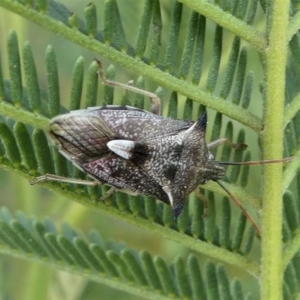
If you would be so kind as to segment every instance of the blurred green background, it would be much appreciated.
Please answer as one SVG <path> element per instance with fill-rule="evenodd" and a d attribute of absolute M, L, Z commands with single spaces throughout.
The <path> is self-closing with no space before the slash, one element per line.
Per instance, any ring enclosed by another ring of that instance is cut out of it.
<path fill-rule="evenodd" d="M 185 257 L 191 252 L 177 244 L 108 217 L 102 214 L 36 186 L 32 186 L 25 180 L 15 175 L 0 169 L 0 204 L 9 208 L 13 214 L 21 209 L 27 216 L 34 216 L 39 220 L 43 220 L 48 217 L 55 221 L 58 228 L 65 222 L 86 234 L 92 228 L 97 229 L 105 240 L 112 239 L 124 242 L 131 247 L 138 250 L 146 249 L 154 255 L 158 254 L 168 261 L 172 261 L 179 254 Z M 105 286 L 65 272 L 52 269 L 48 266 L 33 263 L 0 254 L 0 299 L 41 299 L 47 290 L 47 300 L 89 299 L 140 299 L 111 289 Z M 62 102 L 67 104 L 71 90 L 71 76 L 74 63 L 79 56 L 84 56 L 86 71 L 95 57 L 93 53 L 58 36 L 0 7 L 0 50 L 3 69 L 5 79 L 9 79 L 7 59 L 7 37 L 10 29 L 16 30 L 18 36 L 20 49 L 22 49 L 24 42 L 28 40 L 32 48 L 38 72 L 38 76 L 41 87 L 46 89 L 45 51 L 48 44 L 52 45 L 56 53 L 59 71 L 60 91 Z M 135 45 L 137 30 L 137 24 L 141 16 L 144 1 L 126 0 L 118 2 L 127 40 L 130 44 Z M 259 89 L 259 85 L 262 80 L 262 72 L 258 57 L 254 49 L 248 48 L 248 64 L 247 69 L 254 71 L 254 88 L 249 109 L 255 114 L 261 116 L 262 112 L 262 98 Z M 209 66 L 211 46 L 213 42 L 214 24 L 208 21 L 207 26 L 205 61 L 202 78 L 206 78 Z M 238 277 L 244 284 L 244 289 L 253 292 L 257 295 L 257 283 L 253 278 L 242 272 L 238 272 L 233 268 L 229 270 L 231 277 Z M 247 134 L 246 139 L 253 158 L 259 159 L 259 147 L 257 141 L 257 135 L 251 130 L 244 128 Z M 255 166 L 251 170 L 251 181 L 247 188 L 258 194 L 260 193 L 261 169 Z M 83 10 L 90 1 L 60 0 L 70 10 L 83 17 Z M 232 34 L 225 32 L 223 39 L 223 55 L 221 65 L 221 74 L 225 67 L 233 38 Z M 117 73 L 116 80 L 124 82 L 137 78 L 137 75 L 116 65 Z M 167 23 L 171 16 L 171 7 L 172 1 L 161 1 L 163 21 Z M 100 30 L 104 1 L 96 1 L 99 24 Z M 182 23 L 183 27 L 188 25 L 190 10 L 184 9 Z M 255 25 L 258 29 L 264 28 L 264 21 L 258 12 Z M 207 139 L 209 139 L 214 112 L 209 110 L 209 119 Z M 146 81 L 147 90 L 156 90 L 155 83 Z M 244 126 L 233 121 L 236 132 Z M 179 48 L 183 46 L 184 38 L 183 34 L 178 42 Z M 162 33 L 162 41 L 167 38 L 167 30 Z M 179 97 L 180 106 L 184 104 L 184 97 Z M 105 67 L 109 66 L 109 62 L 101 58 Z M 258 255 L 259 249 L 257 244 L 253 255 Z M 207 258 L 197 255 L 204 263 Z M 167 99 L 171 91 L 165 91 Z M 225 125 L 229 118 L 224 118 Z M 237 208 L 232 209 L 238 213 Z M 180 48 L 177 53 L 182 53 Z"/>

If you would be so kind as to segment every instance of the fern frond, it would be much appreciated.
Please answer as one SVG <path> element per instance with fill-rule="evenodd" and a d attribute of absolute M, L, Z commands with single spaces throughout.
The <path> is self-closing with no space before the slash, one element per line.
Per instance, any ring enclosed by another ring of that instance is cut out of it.
<path fill-rule="evenodd" d="M 295 160 L 286 166 L 274 165 L 265 167 L 263 179 L 248 167 L 229 167 L 223 183 L 234 195 L 251 209 L 261 211 L 262 240 L 256 240 L 253 228 L 248 226 L 244 215 L 235 211 L 227 197 L 220 200 L 219 194 L 226 196 L 225 192 L 213 183 L 206 184 L 199 194 L 191 195 L 187 205 L 175 223 L 169 206 L 148 197 L 114 193 L 104 203 L 97 200 L 108 191 L 106 186 L 88 187 L 50 182 L 40 184 L 46 188 L 117 219 L 134 225 L 159 237 L 182 244 L 189 249 L 243 270 L 259 278 L 262 300 L 299 297 L 299 267 L 300 227 L 299 210 L 300 122 L 299 105 L 300 53 L 298 0 L 284 1 L 277 0 L 225 1 L 186 0 L 171 1 L 169 6 L 163 1 L 143 1 L 141 12 L 135 15 L 134 28 L 129 29 L 121 1 L 105 1 L 100 8 L 91 2 L 80 14 L 53 0 L 22 1 L 0 0 L 0 6 L 29 20 L 94 53 L 94 57 L 108 59 L 114 64 L 108 67 L 106 77 L 110 79 L 120 76 L 121 66 L 140 76 L 135 82 L 135 86 L 148 89 L 148 78 L 156 84 L 152 88 L 165 101 L 164 114 L 174 118 L 195 119 L 208 108 L 209 122 L 207 139 L 211 141 L 226 137 L 234 142 L 250 144 L 248 152 L 233 151 L 226 146 L 212 152 L 218 159 L 228 161 L 246 161 L 258 156 L 250 145 L 259 145 L 264 160 L 295 155 Z M 0 214 L 0 252 L 49 264 L 86 277 L 131 294 L 148 298 L 225 299 L 250 299 L 251 295 L 243 293 L 241 282 L 237 280 L 230 281 L 223 266 L 209 262 L 202 268 L 196 256 L 191 255 L 186 259 L 180 256 L 168 263 L 159 256 L 154 258 L 146 251 L 140 253 L 113 242 L 109 248 L 94 231 L 87 239 L 65 224 L 61 234 L 57 234 L 54 225 L 29 220 L 21 213 L 12 217 L 5 208 Z M 59 114 L 84 107 L 120 103 L 148 109 L 150 102 L 143 97 L 126 92 L 116 92 L 106 85 L 98 95 L 98 80 L 96 63 L 86 60 L 89 67 L 85 72 L 85 60 L 80 56 L 74 65 L 71 85 L 62 86 L 70 93 L 70 99 L 61 99 L 62 89 L 59 85 L 60 66 L 55 60 L 60 54 L 51 46 L 47 47 L 45 58 L 47 88 L 41 88 L 38 74 L 40 66 L 30 42 L 19 45 L 17 34 L 11 30 L 7 42 L 8 63 L 0 62 L 0 167 L 29 180 L 46 173 L 50 173 L 68 177 L 86 179 L 86 175 L 72 166 L 48 141 L 44 131 L 48 128 L 49 119 Z M 261 182 L 262 196 L 249 192 L 256 189 Z M 260 58 L 253 56 L 252 46 Z M 204 198 L 209 200 L 208 210 L 205 203 Z M 261 255 L 256 252 L 261 246 Z"/>
<path fill-rule="evenodd" d="M 51 232 L 47 227 L 49 226 L 32 218 L 28 219 L 22 212 L 13 217 L 5 207 L 0 210 L 0 252 L 12 254 L 16 257 L 25 258 L 30 261 L 41 262 L 57 269 L 61 269 L 71 273 L 83 274 L 88 279 L 104 284 L 131 294 L 141 296 L 148 299 L 153 299 L 153 294 L 158 299 L 167 299 L 171 296 L 175 299 L 187 298 L 196 300 L 201 295 L 205 295 L 206 286 L 210 281 L 210 273 L 215 269 L 217 273 L 216 284 L 220 284 L 222 288 L 219 293 L 225 292 L 230 297 L 231 292 L 230 281 L 223 266 L 208 263 L 207 270 L 200 270 L 198 259 L 192 254 L 186 260 L 178 256 L 173 262 L 167 263 L 160 257 L 152 257 L 147 251 L 137 252 L 129 249 L 125 246 L 118 249 L 117 244 L 111 242 L 109 246 L 98 242 L 102 238 L 97 231 L 91 231 L 90 237 L 84 237 L 66 224 L 62 233 L 54 233 L 55 227 L 53 223 Z M 205 280 L 200 279 L 204 274 Z M 198 286 L 199 280 L 202 285 Z M 189 282 L 185 279 L 189 277 Z"/>

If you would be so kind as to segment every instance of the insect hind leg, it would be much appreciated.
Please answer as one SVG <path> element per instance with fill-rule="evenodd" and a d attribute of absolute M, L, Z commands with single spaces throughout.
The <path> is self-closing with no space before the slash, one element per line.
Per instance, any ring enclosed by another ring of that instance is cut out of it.
<path fill-rule="evenodd" d="M 105 84 L 111 86 L 118 87 L 143 95 L 150 98 L 151 104 L 151 111 L 153 114 L 160 115 L 161 113 L 161 101 L 159 97 L 154 93 L 146 91 L 142 89 L 135 87 L 130 83 L 129 84 L 125 84 L 110 80 L 106 79 L 106 78 L 103 71 L 101 61 L 97 59 L 95 59 L 95 60 L 98 65 L 98 74 L 104 85 Z"/>
<path fill-rule="evenodd" d="M 92 186 L 102 185 L 102 182 L 94 180 L 95 181 L 91 181 L 73 178 L 69 178 L 52 174 L 46 174 L 39 177 L 32 181 L 30 181 L 30 184 L 33 185 L 38 183 L 51 181 L 68 183 L 82 185 L 89 186 L 94 187 Z M 108 199 L 116 190 L 115 188 L 111 188 L 105 193 L 106 194 L 99 199 L 102 201 L 104 201 Z"/>
<path fill-rule="evenodd" d="M 43 182 L 53 181 L 58 182 L 62 182 L 76 184 L 84 185 L 89 186 L 94 186 L 101 185 L 102 183 L 98 181 L 91 181 L 73 178 L 69 178 L 52 174 L 46 174 L 39 177 L 32 181 L 30 181 L 31 186 L 32 185 Z"/>

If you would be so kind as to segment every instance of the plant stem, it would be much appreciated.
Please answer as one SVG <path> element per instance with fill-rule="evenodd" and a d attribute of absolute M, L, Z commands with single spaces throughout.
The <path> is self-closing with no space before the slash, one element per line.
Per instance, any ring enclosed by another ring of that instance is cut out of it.
<path fill-rule="evenodd" d="M 299 250 L 300 246 L 300 235 L 298 232 L 293 238 L 290 243 L 287 244 L 283 254 L 283 267 L 282 272 L 284 271 L 292 259 Z"/>
<path fill-rule="evenodd" d="M 285 112 L 285 125 L 289 123 L 291 120 L 296 114 L 299 111 L 300 107 L 300 94 L 297 94 L 286 109 Z"/>
<path fill-rule="evenodd" d="M 300 11 L 298 11 L 293 17 L 290 22 L 288 30 L 288 40 L 292 39 L 293 35 L 297 33 L 300 27 Z"/>
<path fill-rule="evenodd" d="M 267 45 L 266 40 L 262 33 L 255 29 L 254 27 L 247 24 L 243 21 L 235 17 L 231 13 L 226 12 L 216 5 L 208 3 L 208 1 L 200 0 L 179 0 L 188 7 L 194 10 L 208 18 L 214 21 L 218 24 L 230 31 L 234 33 L 238 36 L 247 41 L 255 47 L 260 52 L 264 50 Z"/>
<path fill-rule="evenodd" d="M 265 80 L 266 90 L 265 101 L 264 122 L 265 126 L 262 133 L 263 155 L 263 159 L 273 159 L 281 158 L 283 153 L 283 136 L 284 114 L 285 82 L 285 72 L 287 56 L 287 42 L 289 10 L 289 1 L 274 0 L 270 4 L 268 13 L 267 34 L 269 43 L 265 53 Z M 261 300 L 269 299 L 276 300 L 282 299 L 282 236 L 282 164 L 265 166 L 264 171 L 263 198 L 263 207 L 261 220 L 262 224 L 262 247 Z"/>

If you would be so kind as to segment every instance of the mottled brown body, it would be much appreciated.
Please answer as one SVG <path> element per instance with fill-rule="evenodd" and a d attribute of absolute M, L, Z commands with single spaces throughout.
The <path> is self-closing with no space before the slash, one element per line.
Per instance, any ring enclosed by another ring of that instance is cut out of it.
<path fill-rule="evenodd" d="M 196 122 L 177 120 L 162 117 L 143 110 L 127 106 L 106 106 L 71 112 L 52 119 L 50 125 L 50 133 L 52 138 L 56 143 L 60 152 L 86 173 L 97 180 L 119 190 L 126 190 L 136 194 L 142 194 L 154 197 L 172 206 L 175 217 L 179 215 L 188 196 L 199 184 L 203 184 L 209 180 L 217 180 L 223 178 L 225 167 L 216 162 L 210 153 L 205 142 L 206 113 Z"/>
<path fill-rule="evenodd" d="M 219 184 L 228 194 L 234 202 L 242 211 L 253 226 L 259 236 L 260 231 L 256 223 L 243 207 L 240 202 L 219 180 L 225 175 L 225 165 L 244 165 L 278 163 L 291 161 L 293 157 L 271 160 L 243 162 L 216 162 L 209 150 L 226 142 L 235 149 L 246 149 L 246 144 L 235 144 L 224 137 L 208 144 L 205 141 L 205 134 L 207 118 L 206 113 L 195 122 L 170 119 L 160 116 L 161 102 L 156 94 L 135 87 L 130 84 L 124 84 L 108 80 L 104 76 L 100 60 L 96 60 L 99 68 L 98 73 L 104 84 L 125 89 L 149 97 L 151 104 L 151 113 L 143 110 L 128 106 L 112 106 L 98 107 L 75 111 L 55 117 L 50 123 L 50 135 L 57 145 L 60 152 L 75 165 L 96 181 L 90 181 L 62 177 L 51 174 L 42 175 L 31 182 L 32 184 L 49 180 L 54 181 L 88 185 L 92 186 L 101 183 L 109 185 L 114 189 L 132 193 L 152 196 L 172 206 L 175 218 L 179 215 L 190 193 L 200 184 L 205 184 L 208 180 L 212 180 Z"/>

